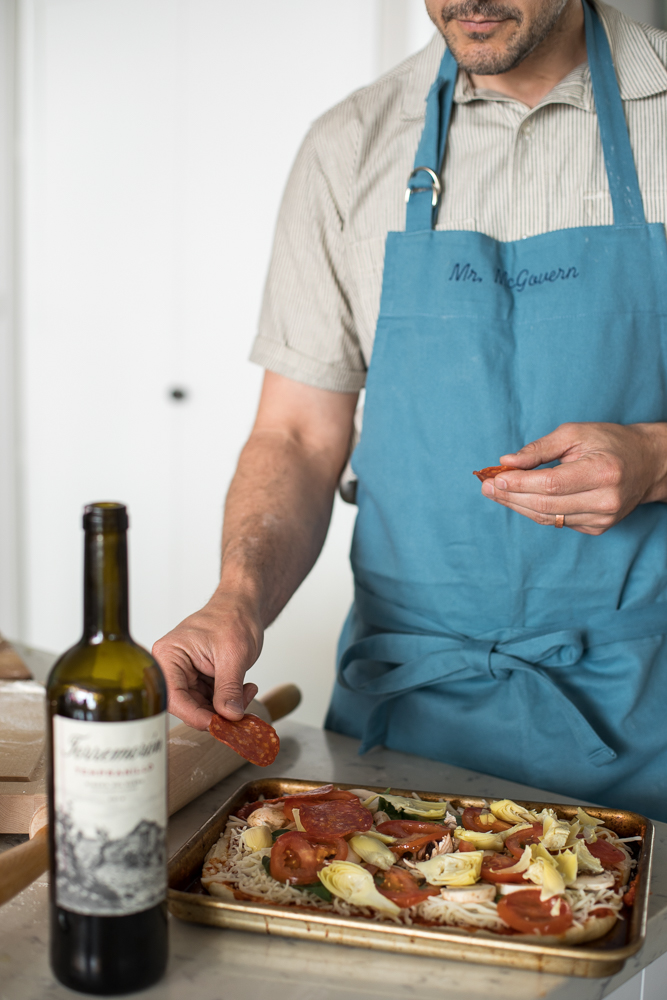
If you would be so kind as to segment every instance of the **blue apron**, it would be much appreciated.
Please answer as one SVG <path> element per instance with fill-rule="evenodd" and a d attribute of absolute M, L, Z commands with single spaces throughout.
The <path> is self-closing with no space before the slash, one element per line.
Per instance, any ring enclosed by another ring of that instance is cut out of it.
<path fill-rule="evenodd" d="M 352 462 L 357 478 L 358 517 L 352 547 L 356 597 L 340 638 L 337 680 L 325 726 L 362 739 L 361 753 L 377 744 L 667 820 L 666 772 L 667 766 L 667 504 L 642 505 L 600 537 L 541 526 L 480 496 L 472 471 L 569 421 L 654 422 L 667 420 L 667 246 L 663 224 L 647 224 L 608 40 L 594 8 L 584 3 L 588 57 L 614 215 L 614 225 L 561 230 L 505 243 L 473 231 L 435 231 L 439 182 L 458 66 L 447 50 L 427 101 L 426 121 L 409 184 L 406 231 L 388 233 L 380 313 L 368 377 L 363 432 Z"/>

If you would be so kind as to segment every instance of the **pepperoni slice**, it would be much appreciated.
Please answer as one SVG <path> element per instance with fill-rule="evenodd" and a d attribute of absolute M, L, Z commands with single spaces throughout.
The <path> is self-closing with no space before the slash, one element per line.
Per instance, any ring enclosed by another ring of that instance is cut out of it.
<path fill-rule="evenodd" d="M 344 837 L 357 831 L 367 831 L 372 825 L 373 818 L 371 812 L 362 805 L 355 795 L 355 801 L 330 801 L 310 803 L 304 803 L 299 809 L 299 818 L 306 834 L 315 837 Z"/>
<path fill-rule="evenodd" d="M 277 734 L 273 727 L 263 720 L 253 714 L 247 714 L 239 721 L 231 721 L 218 715 L 214 715 L 208 728 L 211 735 L 250 762 L 260 766 L 267 766 L 274 762 L 280 746 L 280 742 Z"/>
<path fill-rule="evenodd" d="M 293 819 L 293 808 L 301 809 L 302 805 L 330 801 L 345 801 L 360 802 L 359 798 L 352 793 L 344 790 L 334 790 L 330 788 L 323 792 L 315 789 L 312 793 L 307 793 L 286 797 L 283 801 L 285 813 L 289 821 Z"/>
<path fill-rule="evenodd" d="M 473 471 L 473 474 L 482 482 L 488 479 L 493 478 L 503 472 L 515 470 L 515 467 L 504 465 L 501 466 L 489 467 L 477 471 Z"/>

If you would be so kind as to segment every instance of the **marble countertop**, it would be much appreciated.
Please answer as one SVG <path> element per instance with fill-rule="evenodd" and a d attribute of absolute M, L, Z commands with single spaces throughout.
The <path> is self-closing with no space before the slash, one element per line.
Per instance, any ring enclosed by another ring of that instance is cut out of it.
<path fill-rule="evenodd" d="M 366 998 L 429 1000 L 444 993 L 467 1000 L 601 1000 L 667 950 L 667 823 L 656 824 L 655 857 L 647 941 L 640 953 L 628 961 L 623 971 L 610 979 L 583 979 L 426 958 L 400 956 L 359 949 L 209 928 L 172 919 L 169 971 L 163 981 L 142 994 L 148 1000 L 254 1000 L 267 995 L 273 1000 L 358 1000 Z M 287 720 L 278 723 L 282 749 L 274 766 L 263 770 L 248 764 L 170 818 L 169 831 L 170 854 L 189 838 L 240 784 L 260 774 L 328 781 L 432 789 L 447 793 L 567 801 L 562 797 L 441 763 L 379 748 L 362 757 L 357 755 L 358 741 Z M 48 966 L 47 880 L 45 876 L 0 909 L 0 1000 L 62 1000 L 76 996 L 53 979 Z M 0 850 L 21 838 L 0 837 Z"/>

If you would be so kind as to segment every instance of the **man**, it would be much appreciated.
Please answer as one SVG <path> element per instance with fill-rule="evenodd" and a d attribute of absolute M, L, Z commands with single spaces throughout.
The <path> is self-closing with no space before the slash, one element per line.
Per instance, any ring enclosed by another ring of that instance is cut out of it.
<path fill-rule="evenodd" d="M 358 392 L 367 386 L 363 430 L 353 458 L 359 510 L 352 551 L 356 599 L 341 636 L 338 678 L 326 725 L 363 739 L 362 749 L 378 743 L 666 819 L 667 737 L 661 716 L 667 670 L 667 240 L 667 35 L 632 23 L 608 6 L 572 0 L 426 0 L 439 33 L 425 50 L 319 119 L 304 142 L 285 195 L 253 358 L 267 368 L 258 414 L 226 501 L 220 586 L 207 605 L 155 644 L 155 652 L 168 678 L 171 711 L 199 729 L 207 726 L 213 710 L 237 720 L 257 689 L 243 678 L 261 651 L 263 633 L 315 562 L 326 534 L 336 485 L 348 455 Z M 498 461 L 513 468 L 473 491 L 472 469 Z"/>

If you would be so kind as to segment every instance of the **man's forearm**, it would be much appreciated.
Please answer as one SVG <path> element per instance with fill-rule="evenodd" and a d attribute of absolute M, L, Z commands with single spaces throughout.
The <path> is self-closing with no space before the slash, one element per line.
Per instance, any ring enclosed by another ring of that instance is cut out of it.
<path fill-rule="evenodd" d="M 253 432 L 243 451 L 227 497 L 223 530 L 221 579 L 215 597 L 235 593 L 255 606 L 265 628 L 275 619 L 312 567 L 321 550 L 328 528 L 339 470 L 332 463 L 328 453 L 315 450 L 285 431 L 265 429 Z"/>

